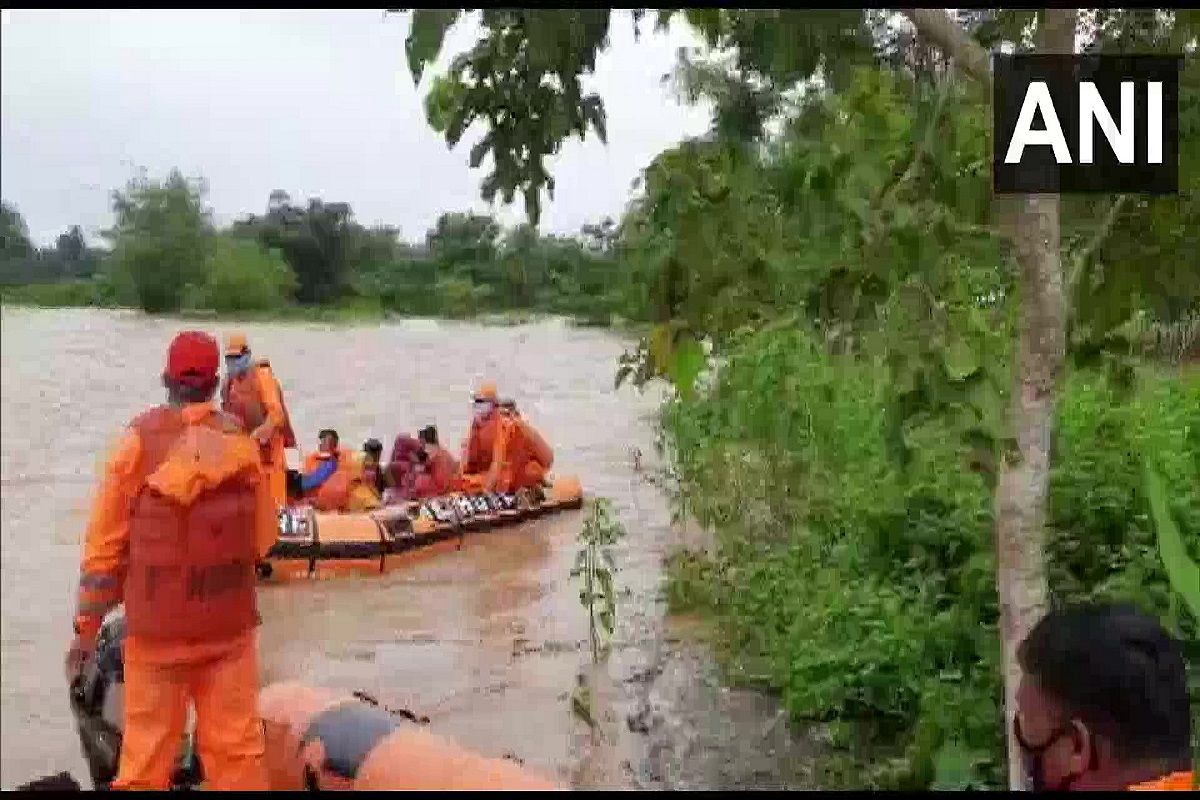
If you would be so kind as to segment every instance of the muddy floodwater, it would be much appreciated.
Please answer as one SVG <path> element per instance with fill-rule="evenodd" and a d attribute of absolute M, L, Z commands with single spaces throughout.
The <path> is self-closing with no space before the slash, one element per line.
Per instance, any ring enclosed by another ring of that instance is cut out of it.
<path fill-rule="evenodd" d="M 790 734 L 773 700 L 722 686 L 706 649 L 664 618 L 662 558 L 680 541 L 665 498 L 635 467 L 634 450 L 651 466 L 656 394 L 613 389 L 614 362 L 626 344 L 615 335 L 553 320 L 508 328 L 420 320 L 346 327 L 279 323 L 242 325 L 257 356 L 269 357 L 284 388 L 301 446 L 312 448 L 319 428 L 336 427 L 345 445 L 357 448 L 370 436 L 389 444 L 397 433 L 436 423 L 444 443 L 456 449 L 467 429 L 470 388 L 480 378 L 493 378 L 555 447 L 555 473 L 579 475 L 587 494 L 610 497 L 629 534 L 617 553 L 620 598 L 614 651 L 603 664 L 592 666 L 586 618 L 569 575 L 583 512 L 567 512 L 513 528 L 467 538 L 461 550 L 431 554 L 381 578 L 345 578 L 264 588 L 260 593 L 262 682 L 291 678 L 340 689 L 368 691 L 386 704 L 429 717 L 429 727 L 487 755 L 512 757 L 569 785 L 582 788 L 713 788 L 806 786 L 811 770 L 806 746 Z M 70 716 L 61 665 L 70 636 L 81 539 L 93 487 L 105 455 L 130 417 L 164 397 L 159 381 L 167 342 L 181 327 L 199 327 L 221 335 L 230 325 L 150 319 L 131 312 L 5 308 L 2 323 L 2 463 L 2 655 L 0 723 L 0 783 L 5 789 L 43 774 L 69 770 L 83 782 L 87 778 Z M 581 674 L 591 687 L 593 727 L 572 713 L 570 697 Z"/>

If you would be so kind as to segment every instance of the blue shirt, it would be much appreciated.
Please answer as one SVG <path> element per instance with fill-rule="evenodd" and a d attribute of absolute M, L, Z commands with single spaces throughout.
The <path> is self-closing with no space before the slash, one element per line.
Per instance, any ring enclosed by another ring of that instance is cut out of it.
<path fill-rule="evenodd" d="M 302 476 L 301 485 L 302 491 L 308 492 L 319 487 L 336 471 L 337 463 L 335 458 L 330 458 L 325 460 L 311 473 Z"/>

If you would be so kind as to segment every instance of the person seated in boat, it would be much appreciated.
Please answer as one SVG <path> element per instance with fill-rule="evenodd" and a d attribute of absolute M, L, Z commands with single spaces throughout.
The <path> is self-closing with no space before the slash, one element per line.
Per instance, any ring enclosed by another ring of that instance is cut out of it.
<path fill-rule="evenodd" d="M 497 445 L 492 464 L 499 464 L 497 479 L 484 486 L 490 490 L 505 492 L 513 492 L 522 489 L 542 486 L 554 461 L 553 451 L 542 435 L 518 412 L 514 401 L 508 400 L 501 403 L 499 413 L 501 422 L 497 435 Z"/>
<path fill-rule="evenodd" d="M 454 488 L 460 491 L 480 491 L 491 466 L 496 442 L 496 435 L 500 421 L 496 385 L 491 382 L 483 382 L 473 394 L 473 416 L 466 440 L 463 445 L 460 463 L 460 475 L 456 478 Z"/>
<path fill-rule="evenodd" d="M 540 433 L 516 412 L 515 403 L 508 401 L 509 408 L 503 408 L 495 398 L 494 387 L 488 424 L 493 424 L 492 449 L 484 469 L 478 469 L 479 461 L 464 463 L 462 473 L 456 481 L 456 487 L 463 491 L 510 492 L 542 485 L 553 462 L 553 451 Z"/>
<path fill-rule="evenodd" d="M 325 429 L 319 432 L 319 450 L 306 456 L 301 483 L 301 488 L 304 498 L 320 511 L 338 511 L 346 508 L 353 483 L 358 472 L 356 460 L 350 451 L 340 447 L 337 431 L 331 429 Z"/>
<path fill-rule="evenodd" d="M 401 433 L 395 438 L 387 469 L 392 485 L 391 491 L 387 492 L 385 501 L 411 499 L 412 483 L 415 477 L 414 471 L 421 445 L 419 440 L 405 433 Z"/>
<path fill-rule="evenodd" d="M 383 445 L 378 439 L 370 438 L 364 444 L 360 459 L 361 479 L 365 485 L 373 488 L 377 495 L 382 496 L 385 490 L 393 485 L 391 473 L 383 466 L 382 459 Z"/>
<path fill-rule="evenodd" d="M 411 498 L 416 499 L 424 499 L 445 494 L 451 490 L 458 468 L 458 464 L 451 454 L 439 444 L 436 426 L 429 425 L 422 429 L 418 435 L 421 446 L 415 471 L 415 478 L 412 483 Z"/>
<path fill-rule="evenodd" d="M 378 508 L 382 503 L 383 494 L 390 485 L 390 473 L 382 467 L 381 460 L 383 446 L 378 440 L 373 438 L 365 441 L 363 450 L 359 457 L 348 500 L 347 511 L 364 511 Z"/>

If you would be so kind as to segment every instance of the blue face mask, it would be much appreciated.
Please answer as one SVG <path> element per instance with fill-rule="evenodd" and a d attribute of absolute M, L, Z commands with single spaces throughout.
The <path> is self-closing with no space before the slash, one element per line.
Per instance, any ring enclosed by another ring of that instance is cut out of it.
<path fill-rule="evenodd" d="M 477 420 L 481 420 L 490 414 L 494 407 L 493 403 L 485 400 L 481 401 L 478 400 L 474 402 L 474 415 Z"/>
<path fill-rule="evenodd" d="M 227 358 L 226 361 L 228 371 L 231 376 L 236 376 L 244 373 L 249 370 L 252 364 L 251 356 L 248 352 L 234 358 Z"/>

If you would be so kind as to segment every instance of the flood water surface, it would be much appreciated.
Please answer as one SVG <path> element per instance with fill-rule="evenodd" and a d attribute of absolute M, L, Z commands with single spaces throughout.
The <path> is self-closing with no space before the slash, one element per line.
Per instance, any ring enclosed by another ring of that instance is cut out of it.
<path fill-rule="evenodd" d="M 677 540 L 665 497 L 638 474 L 632 453 L 651 453 L 657 395 L 612 388 L 616 360 L 625 344 L 612 334 L 551 321 L 508 328 L 420 320 L 354 327 L 278 324 L 242 325 L 256 356 L 269 358 L 283 386 L 301 446 L 315 447 L 318 429 L 336 428 L 344 445 L 356 449 L 370 436 L 389 444 L 396 434 L 436 423 L 443 443 L 456 450 L 467 430 L 471 387 L 481 379 L 494 379 L 555 448 L 554 473 L 579 475 L 587 495 L 609 497 L 629 533 L 617 553 L 620 599 L 614 651 L 602 665 L 592 665 L 587 621 L 570 574 L 584 511 L 571 511 L 464 539 L 461 549 L 418 555 L 387 576 L 310 581 L 262 588 L 261 680 L 296 679 L 348 691 L 364 690 L 386 704 L 428 717 L 430 728 L 487 755 L 508 756 L 574 787 L 707 788 L 796 785 L 797 744 L 782 731 L 777 708 L 766 699 L 721 688 L 705 652 L 665 634 L 661 561 Z M 202 327 L 219 336 L 232 326 L 151 319 L 127 311 L 4 309 L 2 332 L 2 678 L 0 785 L 7 787 L 62 769 L 86 778 L 62 678 L 62 658 L 69 642 L 81 539 L 95 482 L 105 455 L 129 419 L 164 396 L 159 381 L 166 345 L 181 327 Z M 572 711 L 572 692 L 582 678 L 590 688 L 592 725 Z"/>

